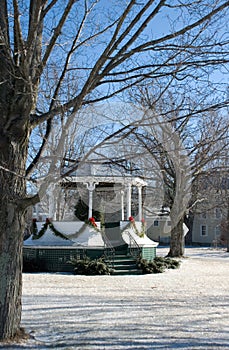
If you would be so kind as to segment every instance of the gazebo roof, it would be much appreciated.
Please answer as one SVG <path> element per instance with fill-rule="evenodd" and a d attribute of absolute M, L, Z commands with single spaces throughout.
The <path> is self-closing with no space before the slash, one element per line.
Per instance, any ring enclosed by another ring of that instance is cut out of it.
<path fill-rule="evenodd" d="M 103 164 L 93 163 L 85 163 L 79 167 L 68 176 L 64 177 L 62 181 L 64 183 L 85 183 L 89 182 L 102 183 L 100 182 L 108 183 L 112 183 L 129 184 L 137 186 L 144 186 L 147 184 L 145 180 L 139 176 L 133 175 L 126 172 L 122 172 L 118 169 L 113 166 L 107 164 Z"/>

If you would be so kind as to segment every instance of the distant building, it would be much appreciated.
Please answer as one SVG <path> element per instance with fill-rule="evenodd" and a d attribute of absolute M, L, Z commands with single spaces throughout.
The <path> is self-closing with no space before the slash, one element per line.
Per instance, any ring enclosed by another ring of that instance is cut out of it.
<path fill-rule="evenodd" d="M 192 242 L 199 244 L 209 244 L 216 245 L 222 243 L 227 243 L 222 241 L 225 240 L 225 235 L 223 235 L 222 227 L 224 222 L 228 217 L 228 213 L 229 184 L 229 177 L 227 173 L 216 172 L 210 175 L 208 174 L 201 178 L 197 186 L 199 199 L 195 207 L 193 224 L 192 231 Z"/>

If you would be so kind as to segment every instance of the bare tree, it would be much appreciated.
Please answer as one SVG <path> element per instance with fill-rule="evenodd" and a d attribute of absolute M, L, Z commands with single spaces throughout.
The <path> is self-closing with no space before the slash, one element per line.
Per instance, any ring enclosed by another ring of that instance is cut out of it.
<path fill-rule="evenodd" d="M 138 98 L 144 109 L 150 109 L 151 113 L 151 132 L 136 130 L 134 132 L 136 138 L 154 158 L 157 162 L 162 173 L 164 185 L 164 201 L 163 205 L 171 209 L 171 219 L 172 223 L 169 256 L 178 257 L 184 255 L 184 239 L 183 226 L 185 222 L 191 231 L 193 218 L 197 204 L 204 203 L 208 210 L 212 209 L 213 202 L 215 207 L 218 195 L 215 194 L 214 201 L 209 201 L 209 195 L 204 194 L 201 187 L 196 184 L 203 183 L 208 178 L 219 176 L 219 174 L 225 173 L 226 169 L 222 162 L 227 152 L 228 144 L 228 132 L 229 128 L 228 119 L 226 108 L 220 109 L 216 112 L 213 105 L 208 102 L 208 107 L 201 105 L 185 114 L 186 97 L 183 92 L 181 103 L 171 95 L 173 93 L 166 88 L 161 95 L 159 100 L 155 101 L 156 94 L 150 94 L 155 89 L 145 88 L 138 93 Z M 165 104 L 166 99 L 168 101 L 168 92 L 170 97 L 170 103 Z M 225 205 L 226 194 L 223 201 L 221 205 Z"/>
<path fill-rule="evenodd" d="M 161 79 L 170 77 L 174 79 L 192 79 L 193 68 L 211 67 L 228 63 L 228 41 L 222 32 L 228 25 L 226 18 L 229 1 L 207 1 L 183 2 L 176 0 L 167 4 L 165 0 L 156 1 L 148 0 L 139 3 L 133 0 L 125 2 L 43 0 L 32 1 L 3 0 L 1 4 L 0 21 L 0 110 L 1 114 L 0 129 L 0 200 L 1 204 L 0 217 L 1 224 L 0 235 L 0 279 L 1 283 L 0 306 L 0 340 L 14 337 L 19 329 L 21 316 L 22 264 L 22 245 L 26 208 L 37 202 L 45 191 L 48 183 L 56 179 L 53 175 L 62 156 L 62 148 L 67 130 L 75 119 L 78 111 L 92 102 L 98 102 L 122 93 L 128 88 L 149 78 Z M 55 156 L 49 164 L 50 168 L 49 174 L 38 193 L 32 197 L 27 195 L 26 181 L 35 168 L 49 138 L 53 125 L 62 125 L 62 132 L 55 151 Z M 27 167 L 27 160 L 30 137 L 41 124 L 45 124 L 43 139 L 37 143 L 36 154 L 31 154 L 32 158 L 31 164 Z M 166 32 L 155 30 L 157 17 L 160 22 L 165 21 Z"/>

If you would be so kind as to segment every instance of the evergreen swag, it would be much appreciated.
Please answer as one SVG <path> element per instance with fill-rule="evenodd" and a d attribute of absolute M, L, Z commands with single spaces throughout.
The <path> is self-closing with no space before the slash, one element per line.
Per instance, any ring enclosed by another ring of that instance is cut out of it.
<path fill-rule="evenodd" d="M 46 221 L 43 225 L 39 232 L 38 231 L 37 224 L 37 220 L 35 219 L 33 219 L 32 224 L 32 239 L 35 240 L 41 238 L 49 227 L 52 231 L 54 235 L 61 238 L 65 240 L 69 240 L 75 236 L 76 236 L 76 233 L 71 235 L 69 235 L 69 238 L 67 237 L 55 228 L 53 224 L 49 218 L 46 218 Z M 95 222 L 95 219 L 93 218 L 89 218 L 91 219 L 87 220 L 77 234 L 78 237 L 82 232 L 83 232 L 86 227 L 86 226 L 90 226 L 94 228 L 97 232 L 101 232 L 100 231 Z"/>
<path fill-rule="evenodd" d="M 41 238 L 44 234 L 48 228 L 49 227 L 55 236 L 59 237 L 65 240 L 69 240 L 66 236 L 56 229 L 50 220 L 51 219 L 46 218 L 46 221 L 39 232 L 38 231 L 36 219 L 33 219 L 32 227 L 32 231 L 33 235 L 32 238 L 33 240 Z"/>
<path fill-rule="evenodd" d="M 85 225 L 86 224 L 94 229 L 98 232 L 100 232 L 100 230 L 97 226 L 96 221 L 95 223 L 95 219 L 94 217 L 90 217 L 89 219 L 85 221 Z"/>
<path fill-rule="evenodd" d="M 136 224 L 135 220 L 133 216 L 130 216 L 129 218 L 130 226 L 133 227 L 134 230 L 137 235 L 142 238 L 144 237 L 146 229 L 146 224 L 144 219 L 141 220 L 141 231 L 139 231 L 136 225 Z"/>
<path fill-rule="evenodd" d="M 101 233 L 101 230 L 98 228 L 94 218 L 91 218 L 85 221 L 85 222 L 80 229 L 80 230 L 73 234 L 69 235 L 69 239 L 76 238 L 78 237 L 83 233 L 87 226 L 90 226 L 91 227 L 96 231 Z M 94 220 L 91 220 L 92 219 Z"/>

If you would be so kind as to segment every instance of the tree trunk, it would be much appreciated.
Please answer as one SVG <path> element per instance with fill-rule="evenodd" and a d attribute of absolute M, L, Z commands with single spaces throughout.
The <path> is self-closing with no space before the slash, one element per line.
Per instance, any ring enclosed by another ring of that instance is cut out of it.
<path fill-rule="evenodd" d="M 6 137 L 2 140 L 0 154 L 0 164 L 5 164 L 5 169 L 0 168 L 0 340 L 11 339 L 19 333 L 21 317 L 22 276 L 22 255 L 23 237 L 25 226 L 25 209 L 22 209 L 20 200 L 25 198 L 26 193 L 25 176 L 25 167 L 27 152 L 27 138 L 18 142 L 14 139 Z"/>
<path fill-rule="evenodd" d="M 229 196 L 228 194 L 227 203 L 227 214 L 226 225 L 226 229 L 227 233 L 226 231 L 227 243 L 227 252 L 229 252 Z"/>
<path fill-rule="evenodd" d="M 184 217 L 182 217 L 174 228 L 172 229 L 170 243 L 170 249 L 168 255 L 170 257 L 182 257 L 184 254 L 184 236 L 183 229 Z"/>
<path fill-rule="evenodd" d="M 0 339 L 6 339 L 13 338 L 18 333 L 20 325 L 21 315 L 21 305 L 22 283 L 22 247 L 24 227 L 24 219 L 22 215 L 13 204 L 8 204 L 4 203 L 6 218 L 1 211 L 0 220 L 1 220 L 0 237 L 0 293 Z M 6 214 L 7 210 L 8 214 Z"/>

